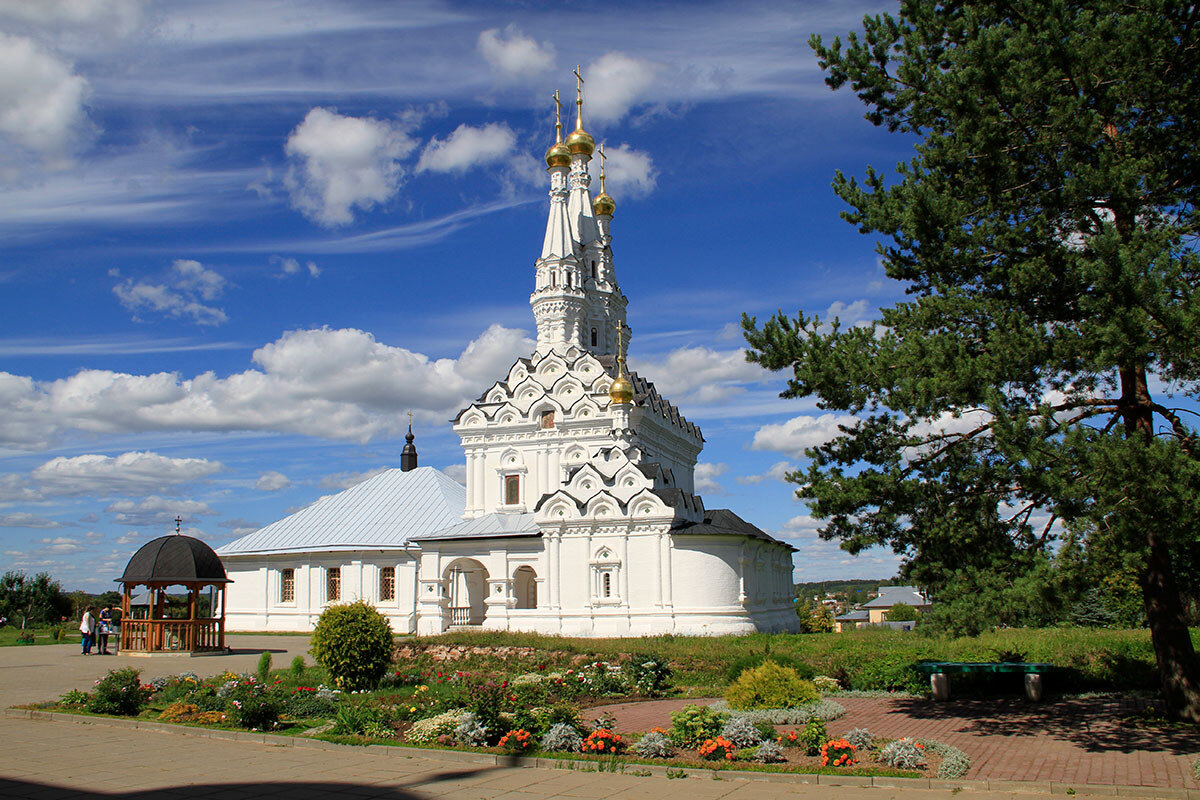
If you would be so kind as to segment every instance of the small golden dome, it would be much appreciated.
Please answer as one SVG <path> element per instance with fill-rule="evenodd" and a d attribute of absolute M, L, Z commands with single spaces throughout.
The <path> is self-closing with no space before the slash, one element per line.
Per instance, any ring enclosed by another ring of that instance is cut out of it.
<path fill-rule="evenodd" d="M 615 202 L 611 196 L 603 191 L 593 199 L 593 208 L 594 214 L 598 216 L 607 215 L 611 216 L 615 210 Z"/>
<path fill-rule="evenodd" d="M 591 135 L 580 127 L 578 127 L 566 138 L 566 144 L 571 154 L 584 154 L 590 156 L 594 152 L 595 146 L 595 140 Z"/>
<path fill-rule="evenodd" d="M 609 395 L 612 404 L 631 404 L 633 400 L 634 392 L 632 384 L 623 374 L 619 374 L 609 387 Z"/>
<path fill-rule="evenodd" d="M 546 150 L 545 159 L 548 167 L 558 167 L 569 166 L 570 162 L 571 152 L 563 142 L 559 141 Z"/>

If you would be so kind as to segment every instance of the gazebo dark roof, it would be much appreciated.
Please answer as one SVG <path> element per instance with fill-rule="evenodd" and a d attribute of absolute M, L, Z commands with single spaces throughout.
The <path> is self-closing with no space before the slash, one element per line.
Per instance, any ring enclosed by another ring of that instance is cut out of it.
<path fill-rule="evenodd" d="M 172 584 L 222 584 L 230 582 L 220 559 L 211 547 L 198 539 L 181 534 L 172 534 L 157 538 L 144 545 L 132 556 L 119 582 L 129 584 L 147 584 L 151 583 Z"/>

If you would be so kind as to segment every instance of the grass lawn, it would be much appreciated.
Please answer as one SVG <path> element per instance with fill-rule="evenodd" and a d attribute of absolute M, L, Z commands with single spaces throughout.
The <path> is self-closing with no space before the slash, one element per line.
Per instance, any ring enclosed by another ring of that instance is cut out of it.
<path fill-rule="evenodd" d="M 54 629 L 42 629 L 30 631 L 34 638 L 33 645 L 59 644 L 80 644 L 80 634 L 68 628 L 63 630 L 63 637 L 60 641 L 54 638 Z M 0 646 L 27 646 L 27 644 L 16 641 L 22 632 L 19 628 L 15 628 L 11 626 L 0 627 Z"/>

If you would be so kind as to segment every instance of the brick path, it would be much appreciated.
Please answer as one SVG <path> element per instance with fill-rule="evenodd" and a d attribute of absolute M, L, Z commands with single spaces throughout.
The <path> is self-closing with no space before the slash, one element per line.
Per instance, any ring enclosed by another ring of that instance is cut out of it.
<path fill-rule="evenodd" d="M 943 704 L 924 700 L 846 698 L 837 700 L 848 709 L 845 716 L 826 725 L 830 734 L 839 735 L 860 726 L 883 738 L 906 736 L 934 739 L 963 749 L 974 763 L 966 778 L 1082 784 L 1198 788 L 1191 773 L 1192 763 L 1200 754 L 1200 728 L 1180 729 L 1129 725 L 1122 718 L 1144 709 L 1143 700 L 1075 699 L 1033 704 L 1017 698 L 952 700 Z M 690 703 L 709 704 L 714 700 L 670 700 L 600 706 L 588 712 L 591 717 L 607 711 L 615 717 L 617 731 L 631 733 L 670 725 L 670 713 Z"/>

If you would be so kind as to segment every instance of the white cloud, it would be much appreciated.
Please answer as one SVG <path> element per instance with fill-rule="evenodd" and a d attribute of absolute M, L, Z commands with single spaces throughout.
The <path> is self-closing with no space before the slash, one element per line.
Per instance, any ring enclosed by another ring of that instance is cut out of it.
<path fill-rule="evenodd" d="M 143 312 L 155 312 L 178 318 L 190 318 L 199 325 L 217 325 L 229 320 L 223 309 L 205 304 L 218 298 L 223 292 L 226 282 L 220 274 L 205 267 L 195 260 L 177 259 L 173 263 L 162 283 L 153 283 L 144 279 L 136 282 L 130 277 L 113 287 L 114 293 L 124 307 L 133 312 L 136 321 Z M 120 275 L 116 269 L 109 271 L 114 278 Z"/>
<path fill-rule="evenodd" d="M 369 470 L 358 472 L 344 472 L 331 474 L 321 478 L 318 484 L 320 488 L 343 490 L 354 486 L 393 468 L 389 466 L 381 466 Z"/>
<path fill-rule="evenodd" d="M 840 434 L 839 426 L 852 426 L 857 421 L 854 417 L 846 415 L 823 414 L 816 417 L 803 415 L 795 417 L 783 423 L 763 425 L 755 434 L 750 449 L 783 452 L 796 459 L 805 458 L 804 450 L 826 443 Z"/>
<path fill-rule="evenodd" d="M 683 347 L 671 351 L 665 359 L 657 362 L 641 358 L 630 358 L 630 366 L 641 374 L 650 377 L 663 395 L 677 401 L 707 403 L 720 401 L 744 390 L 738 384 L 768 380 L 771 374 L 758 365 L 745 361 L 744 350 L 718 351 L 704 347 Z"/>
<path fill-rule="evenodd" d="M 310 277 L 314 278 L 319 277 L 321 271 L 314 261 L 308 260 L 302 265 L 298 259 L 289 257 L 285 258 L 277 255 L 272 255 L 269 259 L 269 263 L 278 266 L 280 270 L 276 277 L 285 277 L 298 274 L 303 270 L 307 271 Z"/>
<path fill-rule="evenodd" d="M 555 63 L 555 47 L 549 42 L 540 43 L 531 37 L 524 35 L 515 25 L 511 24 L 502 32 L 497 28 L 486 30 L 480 33 L 477 43 L 478 50 L 483 57 L 504 80 L 511 80 L 532 77 L 552 69 Z"/>
<path fill-rule="evenodd" d="M 42 538 L 41 543 L 46 546 L 39 548 L 45 552 L 56 553 L 71 553 L 76 552 L 82 548 L 80 540 L 69 537 L 58 537 L 54 538 Z"/>
<path fill-rule="evenodd" d="M 344 116 L 329 108 L 313 107 L 288 137 L 284 151 L 293 161 L 285 178 L 285 184 L 291 193 L 292 205 L 307 217 L 324 226 L 344 225 L 354 221 L 354 208 L 367 211 L 393 197 L 399 188 L 403 173 L 399 160 L 410 154 L 418 144 L 401 125 L 369 117 Z"/>
<path fill-rule="evenodd" d="M 652 62 L 616 50 L 603 55 L 589 67 L 585 74 L 585 116 L 603 121 L 618 121 L 627 114 L 634 105 L 645 100 L 647 91 L 653 84 L 660 67 Z"/>
<path fill-rule="evenodd" d="M 291 485 L 291 481 L 284 474 L 273 470 L 262 473 L 255 484 L 255 489 L 262 491 L 279 491 Z"/>
<path fill-rule="evenodd" d="M 185 380 L 173 372 L 138 375 L 101 370 L 82 370 L 69 377 L 45 382 L 0 372 L 0 445 L 39 450 L 68 430 L 104 433 L 155 431 L 276 431 L 362 442 L 404 430 L 403 412 L 412 408 L 431 419 L 444 418 L 478 395 L 494 377 L 496 364 L 507 364 L 532 351 L 534 343 L 523 331 L 493 325 L 468 345 L 458 358 L 430 359 L 427 355 L 380 343 L 369 333 L 354 329 L 320 329 L 292 331 L 253 352 L 253 360 L 259 367 L 221 378 L 210 371 Z"/>
<path fill-rule="evenodd" d="M 30 39 L 0 32 L 0 133 L 27 149 L 39 152 L 51 160 L 53 166 L 67 166 L 66 157 L 87 122 L 83 105 L 88 92 L 87 81 L 72 72 L 71 67 Z"/>
<path fill-rule="evenodd" d="M 432 171 L 439 172 L 464 171 L 473 166 L 503 159 L 512 152 L 516 142 L 516 136 L 508 126 L 500 123 L 489 123 L 479 128 L 464 124 L 459 125 L 446 140 L 432 139 L 425 147 L 416 166 L 416 172 Z"/>
<path fill-rule="evenodd" d="M 97 33 L 125 34 L 137 26 L 141 19 L 146 0 L 0 0 L 0 18 L 41 26 L 64 26 L 93 28 Z"/>
<path fill-rule="evenodd" d="M 788 461 L 779 461 L 774 464 L 764 473 L 756 475 L 738 477 L 737 481 L 742 484 L 758 484 L 768 480 L 785 481 L 788 473 L 794 471 L 795 467 Z"/>
<path fill-rule="evenodd" d="M 829 306 L 822 317 L 824 321 L 822 327 L 827 329 L 835 317 L 839 320 L 842 329 L 866 325 L 872 321 L 876 309 L 870 305 L 866 299 L 860 299 L 848 304 L 841 301 L 836 301 Z"/>
<path fill-rule="evenodd" d="M 57 457 L 35 468 L 31 474 L 44 495 L 129 494 L 141 494 L 199 480 L 224 469 L 220 462 L 199 458 L 172 458 L 145 451 L 132 451 L 113 457 L 97 454 L 87 454 L 74 457 Z"/>
<path fill-rule="evenodd" d="M 160 525 L 173 525 L 176 516 L 189 517 L 218 514 L 202 501 L 186 500 L 152 495 L 139 501 L 127 500 L 118 500 L 106 507 L 105 511 L 114 515 L 113 520 L 119 524 L 139 526 Z"/>
<path fill-rule="evenodd" d="M 657 171 L 649 154 L 635 150 L 625 143 L 615 147 L 604 146 L 607 159 L 605 167 L 608 190 L 618 202 L 624 198 L 642 197 L 653 191 L 657 183 Z M 599 158 L 594 158 L 589 166 L 594 174 L 594 183 L 598 183 Z"/>
<path fill-rule="evenodd" d="M 28 484 L 25 476 L 14 473 L 0 474 L 0 502 L 34 502 L 43 499 L 42 494 Z M 4 424 L 0 423 L 1 430 Z"/>
<path fill-rule="evenodd" d="M 461 484 L 465 485 L 466 479 L 466 469 L 465 464 L 454 463 L 442 468 L 442 472 L 455 481 Z"/>
<path fill-rule="evenodd" d="M 727 463 L 708 463 L 702 462 L 696 464 L 694 472 L 694 486 L 696 493 L 723 494 L 725 489 L 717 482 L 716 478 L 726 473 L 729 467 Z"/>
<path fill-rule="evenodd" d="M 0 515 L 0 527 L 9 527 L 43 529 L 63 527 L 58 522 L 26 512 L 14 512 Z"/>

